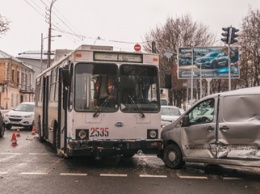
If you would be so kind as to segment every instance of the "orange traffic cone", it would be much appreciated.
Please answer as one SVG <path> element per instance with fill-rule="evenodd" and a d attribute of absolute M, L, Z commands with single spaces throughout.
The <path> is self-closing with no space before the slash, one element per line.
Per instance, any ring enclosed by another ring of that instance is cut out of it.
<path fill-rule="evenodd" d="M 35 135 L 35 129 L 36 131 L 34 124 L 32 127 L 31 135 Z"/>
<path fill-rule="evenodd" d="M 17 129 L 16 132 L 16 137 L 20 137 L 20 129 Z"/>
<path fill-rule="evenodd" d="M 15 132 L 13 132 L 11 142 L 12 142 L 11 145 L 13 146 L 17 146 L 18 144 L 17 143 L 16 136 Z"/>

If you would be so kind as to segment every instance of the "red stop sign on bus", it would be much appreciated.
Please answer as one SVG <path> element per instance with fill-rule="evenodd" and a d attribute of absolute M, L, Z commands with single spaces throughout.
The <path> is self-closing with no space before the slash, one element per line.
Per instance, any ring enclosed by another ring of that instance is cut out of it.
<path fill-rule="evenodd" d="M 134 45 L 134 50 L 136 51 L 140 51 L 141 49 L 141 45 L 137 43 L 137 44 Z"/>

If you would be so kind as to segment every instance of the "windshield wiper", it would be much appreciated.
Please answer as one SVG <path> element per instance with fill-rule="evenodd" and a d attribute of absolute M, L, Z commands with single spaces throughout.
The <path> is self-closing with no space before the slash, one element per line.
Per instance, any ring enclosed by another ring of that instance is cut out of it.
<path fill-rule="evenodd" d="M 135 102 L 130 95 L 128 95 L 129 99 L 130 99 L 131 103 L 135 105 L 135 107 L 141 115 L 141 117 L 145 117 L 144 113 L 141 111 Z"/>
<path fill-rule="evenodd" d="M 104 108 L 110 100 L 110 99 L 108 96 L 102 103 L 100 106 L 93 115 L 93 117 L 97 117 L 102 110 L 103 106 Z"/>

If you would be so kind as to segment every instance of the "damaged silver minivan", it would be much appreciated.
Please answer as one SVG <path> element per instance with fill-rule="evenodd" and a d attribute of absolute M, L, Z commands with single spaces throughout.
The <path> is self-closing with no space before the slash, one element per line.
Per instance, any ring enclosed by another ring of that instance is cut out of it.
<path fill-rule="evenodd" d="M 163 150 L 158 155 L 163 160 L 167 167 L 175 169 L 180 168 L 187 162 L 195 162 L 213 164 L 239 165 L 246 166 L 260 167 L 260 87 L 252 87 L 214 94 L 205 97 L 200 100 L 184 113 L 181 117 L 171 124 L 163 128 L 161 134 L 164 144 Z"/>

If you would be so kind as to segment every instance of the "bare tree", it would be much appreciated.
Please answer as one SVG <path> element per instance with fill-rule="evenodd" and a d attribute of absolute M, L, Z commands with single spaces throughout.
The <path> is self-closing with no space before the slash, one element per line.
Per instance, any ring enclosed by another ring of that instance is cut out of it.
<path fill-rule="evenodd" d="M 148 44 L 143 46 L 146 51 L 152 51 L 152 41 L 156 41 L 156 46 L 157 52 L 160 57 L 160 75 L 161 87 L 165 86 L 165 74 L 171 74 L 172 78 L 172 87 L 170 93 L 170 102 L 172 98 L 171 94 L 173 94 L 176 101 L 172 103 L 180 107 L 182 102 L 181 101 L 182 99 L 186 99 L 186 87 L 183 86 L 183 83 L 187 80 L 181 80 L 177 79 L 177 53 L 179 47 L 189 47 L 208 46 L 212 46 L 215 42 L 215 36 L 211 33 L 209 31 L 208 27 L 200 23 L 192 21 L 191 15 L 186 15 L 176 18 L 168 18 L 165 24 L 161 26 L 158 26 L 149 33 L 145 35 L 145 39 Z M 164 54 L 167 50 L 174 54 L 169 58 L 165 58 Z"/>
<path fill-rule="evenodd" d="M 240 48 L 240 70 L 241 74 L 240 76 L 241 78 L 238 83 L 239 87 L 244 87 L 259 86 L 260 84 L 260 29 L 260 12 L 257 8 L 257 10 L 252 10 L 250 7 L 248 14 L 244 19 L 243 17 L 242 30 L 240 36 L 239 35 L 240 41 L 239 40 Z"/>
<path fill-rule="evenodd" d="M 4 17 L 0 15 L 0 35 L 2 35 L 6 33 L 9 29 L 9 24 L 10 22 Z"/>

